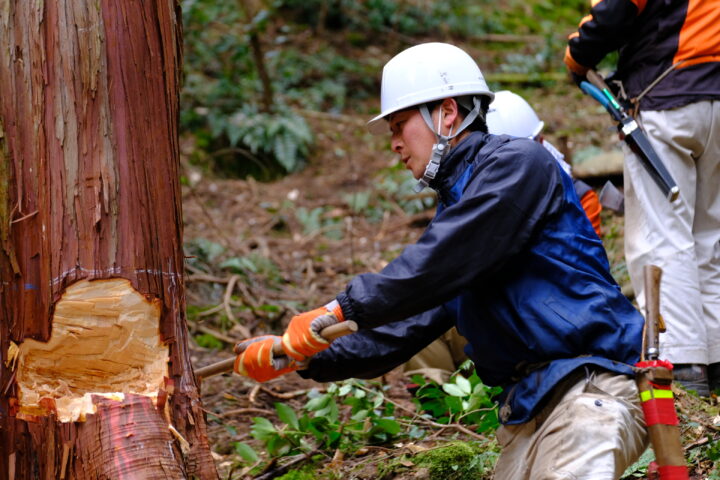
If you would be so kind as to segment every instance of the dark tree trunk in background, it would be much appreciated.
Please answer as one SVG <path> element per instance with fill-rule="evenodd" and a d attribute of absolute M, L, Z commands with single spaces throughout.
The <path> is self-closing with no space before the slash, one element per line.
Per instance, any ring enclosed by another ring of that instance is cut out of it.
<path fill-rule="evenodd" d="M 181 55 L 181 18 L 176 0 L 0 0 L 0 356 L 0 479 L 105 479 L 218 478 L 208 447 L 204 417 L 189 358 L 184 307 L 182 224 L 178 170 L 178 96 Z"/>

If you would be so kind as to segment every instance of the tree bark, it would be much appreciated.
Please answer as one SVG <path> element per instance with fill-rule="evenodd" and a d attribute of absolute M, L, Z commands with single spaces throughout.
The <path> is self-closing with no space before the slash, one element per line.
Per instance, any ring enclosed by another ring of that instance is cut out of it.
<path fill-rule="evenodd" d="M 181 19 L 177 0 L 0 0 L 0 360 L 0 479 L 218 478 L 207 442 L 205 418 L 189 358 L 185 312 L 177 120 L 181 57 Z"/>

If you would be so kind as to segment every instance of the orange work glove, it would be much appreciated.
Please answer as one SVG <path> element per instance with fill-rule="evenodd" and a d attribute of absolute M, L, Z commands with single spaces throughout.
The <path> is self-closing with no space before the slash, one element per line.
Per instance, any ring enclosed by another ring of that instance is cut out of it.
<path fill-rule="evenodd" d="M 251 378 L 259 382 L 264 382 L 298 369 L 296 362 L 288 357 L 275 358 L 273 351 L 273 346 L 281 344 L 281 337 L 273 335 L 266 335 L 264 336 L 254 337 L 239 343 L 235 346 L 234 350 L 237 355 L 234 365 L 234 371 L 240 374 Z"/>
<path fill-rule="evenodd" d="M 300 362 L 329 347 L 330 343 L 320 335 L 321 330 L 329 326 L 344 321 L 343 311 L 337 301 L 333 301 L 323 307 L 294 316 L 287 328 L 282 338 L 282 346 L 287 355 Z"/>

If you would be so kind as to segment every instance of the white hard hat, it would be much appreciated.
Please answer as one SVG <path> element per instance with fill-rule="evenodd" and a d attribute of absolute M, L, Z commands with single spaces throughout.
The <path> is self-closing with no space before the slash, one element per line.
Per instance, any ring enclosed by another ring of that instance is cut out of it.
<path fill-rule="evenodd" d="M 534 109 L 520 96 L 510 91 L 504 90 L 495 93 L 495 97 L 489 107 L 486 119 L 489 133 L 497 135 L 504 134 L 519 137 L 530 138 L 532 139 L 539 135 L 544 126 L 544 122 L 540 121 Z"/>
<path fill-rule="evenodd" d="M 368 122 L 368 127 L 372 133 L 382 133 L 386 131 L 383 119 L 393 113 L 410 107 L 445 98 L 469 95 L 483 95 L 492 100 L 493 94 L 489 89 L 476 62 L 463 50 L 450 44 L 433 42 L 416 45 L 405 50 L 393 57 L 383 68 L 381 87 L 381 113 Z"/>

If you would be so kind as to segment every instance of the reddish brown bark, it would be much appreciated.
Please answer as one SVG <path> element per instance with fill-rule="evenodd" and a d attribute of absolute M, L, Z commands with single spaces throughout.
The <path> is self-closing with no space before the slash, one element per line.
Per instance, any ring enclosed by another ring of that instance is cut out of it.
<path fill-rule="evenodd" d="M 0 353 L 0 478 L 217 478 L 208 447 L 204 419 L 188 354 L 184 310 L 182 227 L 178 172 L 179 158 L 177 128 L 181 43 L 180 11 L 175 0 L 60 0 L 49 2 L 0 0 Z M 129 392 L 120 399 L 92 395 L 95 411 L 82 422 L 60 422 L 54 413 L 54 399 L 46 399 L 36 414 L 16 415 L 22 408 L 16 378 L 24 367 L 22 355 L 13 365 L 10 352 L 28 339 L 48 343 L 53 332 L 53 312 L 67 288 L 82 280 L 124 278 L 151 303 L 160 302 L 159 332 L 163 348 L 169 348 L 168 380 L 157 388 L 169 392 L 168 407 L 152 404 L 156 400 Z"/>

